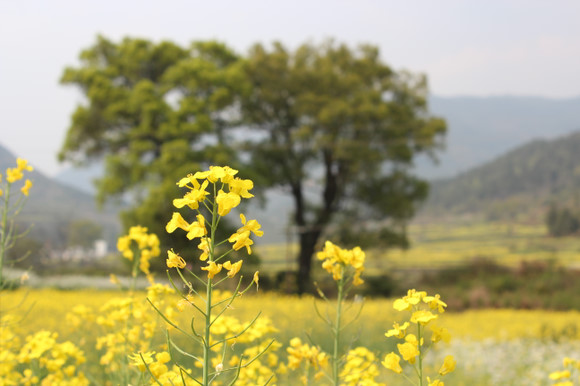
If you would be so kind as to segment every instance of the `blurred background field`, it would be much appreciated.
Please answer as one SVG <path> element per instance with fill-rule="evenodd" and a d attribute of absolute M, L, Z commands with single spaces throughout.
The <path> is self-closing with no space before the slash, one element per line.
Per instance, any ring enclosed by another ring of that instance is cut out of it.
<path fill-rule="evenodd" d="M 365 266 L 365 282 L 360 293 L 368 297 L 384 297 L 401 296 L 409 288 L 422 288 L 440 293 L 450 301 L 451 309 L 514 307 L 528 309 L 580 310 L 580 298 L 569 293 L 580 293 L 580 240 L 577 236 L 553 237 L 548 234 L 545 225 L 529 225 L 513 223 L 464 220 L 450 220 L 437 223 L 416 222 L 409 226 L 410 247 L 406 249 L 367 249 L 367 260 Z M 114 273 L 127 283 L 128 266 L 116 254 L 92 262 L 88 261 L 58 263 L 45 272 L 29 273 L 28 286 L 68 289 L 91 288 L 109 289 L 116 288 L 109 282 L 109 274 Z M 298 247 L 294 244 L 258 244 L 253 253 L 259 257 L 259 264 L 248 265 L 248 272 L 255 268 L 260 270 L 263 290 L 284 294 L 295 292 L 294 273 L 297 268 L 295 258 Z M 316 263 L 313 268 L 313 279 L 322 288 L 332 293 L 332 282 Z M 8 271 L 15 279 L 25 271 L 21 269 Z M 163 281 L 166 275 L 161 270 L 156 276 Z M 141 279 L 139 286 L 144 287 L 147 281 Z M 156 263 L 161 267 L 163 258 Z"/>
<path fill-rule="evenodd" d="M 488 259 L 512 268 L 523 262 L 541 262 L 552 261 L 565 267 L 574 268 L 580 266 L 580 239 L 575 235 L 564 237 L 551 237 L 543 224 L 528 225 L 519 223 L 456 220 L 444 221 L 437 222 L 414 222 L 408 228 L 410 243 L 409 249 L 377 250 L 371 247 L 367 251 L 368 260 L 366 266 L 367 275 L 407 268 L 434 269 L 465 265 L 476 259 Z M 256 249 L 261 258 L 261 269 L 267 272 L 296 269 L 294 258 L 298 246 L 294 244 L 259 245 Z"/>

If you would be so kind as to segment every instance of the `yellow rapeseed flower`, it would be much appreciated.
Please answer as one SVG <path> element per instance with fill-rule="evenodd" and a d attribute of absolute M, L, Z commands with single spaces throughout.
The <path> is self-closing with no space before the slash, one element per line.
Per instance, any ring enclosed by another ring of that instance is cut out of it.
<path fill-rule="evenodd" d="M 124 257 L 133 261 L 134 255 L 132 244 L 134 241 L 140 253 L 139 267 L 146 275 L 150 274 L 149 269 L 150 265 L 149 260 L 154 257 L 158 256 L 160 254 L 158 237 L 154 234 L 148 234 L 148 228 L 140 226 L 134 226 L 129 229 L 128 234 L 118 238 L 117 247 Z"/>
<path fill-rule="evenodd" d="M 190 191 L 185 194 L 183 198 L 173 199 L 173 205 L 177 208 L 181 208 L 187 205 L 191 209 L 195 210 L 199 208 L 199 203 L 204 201 L 209 193 L 205 190 L 208 185 L 208 180 L 204 181 L 200 186 L 196 179 L 192 180 L 195 181 L 194 186 Z"/>
<path fill-rule="evenodd" d="M 132 355 L 128 355 L 128 357 L 131 361 L 131 365 L 137 366 L 138 368 L 141 372 L 145 372 L 147 369 L 146 363 L 148 365 L 154 362 L 154 360 L 153 356 L 155 355 L 155 351 L 149 351 L 151 352 L 133 353 Z"/>
<path fill-rule="evenodd" d="M 444 382 L 441 381 L 437 379 L 433 379 L 435 380 L 431 381 L 430 377 L 427 377 L 428 386 L 444 386 Z"/>
<path fill-rule="evenodd" d="M 394 336 L 400 339 L 404 338 L 405 337 L 406 329 L 411 325 L 407 322 L 403 323 L 403 325 L 402 326 L 398 325 L 400 324 L 395 322 L 393 325 L 393 329 L 390 330 L 385 333 L 385 336 L 388 337 Z"/>
<path fill-rule="evenodd" d="M 446 328 L 440 328 L 436 326 L 433 325 L 430 327 L 432 331 L 431 341 L 435 343 L 440 341 L 449 342 L 451 338 L 451 336 L 449 332 Z"/>
<path fill-rule="evenodd" d="M 429 311 L 425 310 L 418 310 L 413 313 L 410 320 L 413 323 L 420 323 L 421 325 L 425 325 L 429 323 L 431 321 L 437 319 L 437 315 L 433 314 Z"/>
<path fill-rule="evenodd" d="M 562 371 L 558 371 L 550 373 L 549 378 L 553 380 L 560 380 L 570 378 L 571 374 L 572 373 L 568 370 L 564 370 Z"/>
<path fill-rule="evenodd" d="M 170 268 L 176 268 L 183 269 L 186 265 L 186 263 L 183 258 L 171 250 L 168 250 L 167 253 L 168 253 L 168 257 L 166 261 L 167 266 Z"/>
<path fill-rule="evenodd" d="M 30 195 L 29 194 L 29 190 L 32 186 L 32 182 L 28 179 L 27 178 L 23 187 L 21 187 L 21 192 L 26 196 Z"/>
<path fill-rule="evenodd" d="M 17 158 L 17 169 L 21 171 L 25 171 L 24 170 L 28 171 L 32 171 L 34 170 L 32 166 L 28 164 L 28 161 L 24 159 L 20 158 Z"/>
<path fill-rule="evenodd" d="M 400 365 L 400 356 L 396 354 L 393 351 L 385 356 L 385 358 L 382 363 L 384 367 L 397 373 L 400 374 L 402 373 L 402 368 Z"/>
<path fill-rule="evenodd" d="M 414 365 L 416 357 L 419 355 L 419 349 L 418 351 L 417 345 L 409 342 L 406 342 L 402 344 L 397 344 L 397 347 L 400 353 L 404 360 Z"/>
<path fill-rule="evenodd" d="M 452 355 L 448 355 L 444 358 L 444 362 L 439 371 L 439 374 L 443 376 L 454 371 L 456 366 L 456 361 L 455 361 L 453 356 Z"/>
<path fill-rule="evenodd" d="M 6 178 L 7 182 L 12 183 L 13 183 L 23 178 L 23 174 L 22 171 L 17 168 L 7 168 L 6 171 Z"/>
<path fill-rule="evenodd" d="M 437 294 L 434 296 L 425 296 L 422 300 L 426 303 L 428 303 L 431 309 L 437 309 L 439 313 L 443 313 L 445 311 L 445 307 L 447 307 L 447 304 L 440 300 L 440 296 L 441 295 Z"/>
<path fill-rule="evenodd" d="M 259 271 L 254 272 L 253 281 L 256 285 L 256 286 L 258 290 L 259 284 Z"/>
<path fill-rule="evenodd" d="M 178 228 L 183 230 L 187 232 L 189 231 L 190 225 L 187 221 L 184 220 L 180 213 L 176 212 L 174 212 L 171 219 L 170 220 L 166 225 L 166 230 L 168 233 L 172 233 Z"/>
<path fill-rule="evenodd" d="M 244 180 L 236 177 L 228 183 L 230 192 L 234 193 L 244 198 L 251 198 L 255 196 L 248 192 L 253 188 L 253 183 L 251 180 L 247 179 Z"/>
<path fill-rule="evenodd" d="M 240 218 L 243 225 L 242 227 L 237 230 L 237 233 L 241 233 L 246 231 L 250 231 L 259 237 L 263 236 L 264 232 L 260 230 L 261 226 L 258 222 L 258 221 L 254 219 L 247 221 L 245 216 L 242 214 L 240 214 Z"/>
<path fill-rule="evenodd" d="M 231 278 L 232 278 L 240 271 L 243 261 L 241 260 L 237 262 L 232 264 L 230 261 L 225 261 L 227 262 L 223 263 L 223 268 L 227 270 L 228 270 L 227 276 Z"/>
<path fill-rule="evenodd" d="M 188 232 L 186 236 L 190 241 L 194 238 L 201 237 L 207 235 L 207 230 L 205 226 L 205 219 L 203 215 L 199 214 L 196 216 L 197 220 L 190 224 Z"/>
<path fill-rule="evenodd" d="M 237 250 L 241 249 L 246 246 L 247 253 L 250 255 L 252 253 L 251 249 L 251 245 L 253 245 L 253 240 L 250 239 L 250 231 L 245 231 L 241 233 L 235 233 L 229 237 L 228 241 L 233 244 L 232 249 Z"/>
<path fill-rule="evenodd" d="M 210 250 L 211 238 L 207 237 L 202 237 L 200 242 L 198 245 L 198 249 L 199 249 L 203 252 L 200 256 L 200 260 L 203 261 L 207 260 Z"/>
<path fill-rule="evenodd" d="M 203 267 L 200 269 L 208 271 L 208 278 L 213 278 L 216 274 L 220 272 L 222 268 L 222 264 L 216 264 L 215 262 L 211 261 L 210 261 L 206 267 Z"/>
<path fill-rule="evenodd" d="M 393 308 L 399 311 L 411 310 L 413 306 L 417 305 L 423 298 L 427 295 L 425 291 L 416 291 L 415 289 L 411 289 L 407 291 L 407 295 L 399 299 L 395 300 L 394 305 L 393 303 Z"/>
<path fill-rule="evenodd" d="M 227 193 L 220 189 L 217 195 L 215 200 L 218 205 L 218 214 L 223 217 L 228 214 L 231 210 L 239 205 L 241 201 L 241 197 L 237 194 L 232 192 Z"/>

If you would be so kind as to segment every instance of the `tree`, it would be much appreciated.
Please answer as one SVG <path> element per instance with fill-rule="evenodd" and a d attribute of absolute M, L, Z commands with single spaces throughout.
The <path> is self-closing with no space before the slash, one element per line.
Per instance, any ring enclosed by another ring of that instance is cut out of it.
<path fill-rule="evenodd" d="M 147 40 L 126 38 L 118 44 L 99 36 L 95 45 L 80 54 L 81 65 L 77 68 L 66 68 L 60 82 L 78 86 L 86 97 L 87 103 L 78 107 L 72 116 L 72 122 L 59 155 L 61 161 L 66 160 L 81 164 L 104 157 L 106 168 L 104 177 L 97 183 L 99 202 L 131 193 L 134 207 L 122 214 L 125 227 L 139 223 L 160 236 L 165 245 L 179 246 L 184 239 L 167 234 L 164 227 L 171 216 L 172 200 L 176 193 L 175 182 L 188 173 L 200 169 L 209 163 L 235 165 L 235 154 L 225 146 L 224 130 L 236 120 L 233 104 L 245 85 L 245 78 L 239 58 L 225 45 L 214 42 L 194 42 L 188 49 L 169 42 L 153 43 Z"/>
<path fill-rule="evenodd" d="M 560 237 L 570 235 L 576 233 L 580 228 L 580 221 L 576 215 L 569 208 L 559 208 L 553 204 L 550 207 L 546 215 L 545 221 L 549 234 L 554 237 Z"/>
<path fill-rule="evenodd" d="M 411 174 L 415 156 L 424 152 L 433 157 L 447 129 L 444 120 L 429 116 L 427 108 L 427 85 L 425 76 L 395 71 L 381 61 L 377 47 L 364 45 L 355 50 L 329 41 L 319 46 L 304 44 L 292 53 L 279 43 L 275 43 L 269 52 L 263 45 L 254 45 L 247 60 L 246 70 L 252 86 L 243 103 L 243 116 L 252 129 L 252 135 L 245 143 L 249 166 L 259 174 L 268 186 L 283 186 L 288 188 L 294 200 L 293 221 L 298 233 L 300 248 L 299 257 L 298 288 L 301 293 L 309 282 L 311 262 L 316 246 L 323 234 L 341 236 L 342 242 L 361 243 L 368 241 L 390 245 L 406 243 L 404 223 L 413 216 L 416 204 L 426 197 L 428 184 Z M 313 191 L 307 192 L 307 184 L 317 186 Z"/>
<path fill-rule="evenodd" d="M 101 238 L 103 234 L 103 230 L 102 226 L 90 220 L 83 219 L 80 219 L 69 222 L 67 229 L 67 246 L 72 247 L 80 247 L 86 249 L 93 248 L 96 241 Z"/>
<path fill-rule="evenodd" d="M 313 251 L 323 235 L 357 243 L 405 244 L 405 222 L 413 216 L 415 207 L 427 194 L 427 183 L 411 174 L 415 155 L 424 153 L 434 157 L 446 130 L 444 120 L 429 116 L 426 103 L 427 87 L 425 76 L 395 71 L 381 62 L 377 47 L 363 46 L 356 49 L 328 42 L 319 46 L 305 44 L 292 53 L 277 42 L 271 51 L 257 44 L 245 58 L 240 58 L 224 45 L 213 42 L 194 42 L 188 50 L 166 41 L 156 44 L 144 40 L 126 39 L 117 45 L 99 36 L 96 45 L 81 54 L 81 68 L 66 68 L 61 82 L 80 86 L 89 104 L 77 107 L 59 158 L 79 162 L 106 157 L 106 175 L 98 184 L 99 200 L 132 192 L 138 204 L 124 215 L 125 225 L 137 223 L 147 226 L 174 247 L 183 242 L 181 238 L 172 238 L 162 230 L 172 213 L 171 198 L 175 196 L 175 182 L 186 174 L 212 164 L 228 164 L 256 182 L 256 188 L 287 187 L 294 199 L 294 221 L 300 241 L 298 285 L 301 293 L 309 281 Z M 315 187 L 312 191 L 305 190 L 309 183 Z"/>

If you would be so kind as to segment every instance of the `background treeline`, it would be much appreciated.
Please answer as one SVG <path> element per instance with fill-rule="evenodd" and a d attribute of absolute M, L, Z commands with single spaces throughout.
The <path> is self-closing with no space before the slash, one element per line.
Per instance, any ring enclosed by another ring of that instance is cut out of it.
<path fill-rule="evenodd" d="M 569 208 L 563 207 L 559 207 L 553 203 L 550 208 L 546 216 L 546 224 L 549 234 L 556 237 L 571 235 L 577 233 L 580 228 L 580 216 L 578 212 Z"/>

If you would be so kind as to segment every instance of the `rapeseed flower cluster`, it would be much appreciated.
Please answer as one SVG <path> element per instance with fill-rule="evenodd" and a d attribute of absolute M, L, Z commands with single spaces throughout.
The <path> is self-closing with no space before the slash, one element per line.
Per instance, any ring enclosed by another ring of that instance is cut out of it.
<path fill-rule="evenodd" d="M 130 384 L 142 377 L 142 373 L 130 364 L 129 353 L 142 352 L 163 348 L 164 343 L 156 341 L 155 335 L 161 326 L 162 321 L 153 307 L 164 312 L 169 321 L 175 314 L 174 307 L 166 302 L 165 298 L 175 293 L 174 288 L 155 282 L 150 270 L 150 260 L 160 254 L 158 236 L 149 232 L 146 227 L 134 226 L 129 229 L 129 234 L 119 237 L 117 246 L 123 257 L 133 262 L 132 271 L 133 280 L 127 296 L 111 298 L 99 307 L 95 309 L 81 304 L 74 307 L 66 316 L 67 323 L 82 331 L 89 337 L 98 333 L 93 346 L 99 354 L 98 362 L 104 381 L 114 384 Z M 149 282 L 147 289 L 147 300 L 137 296 L 135 285 L 139 272 L 145 274 Z M 112 276 L 111 281 L 120 285 L 119 280 Z"/>
<path fill-rule="evenodd" d="M 229 167 L 210 166 L 209 170 L 188 175 L 176 183 L 179 187 L 188 189 L 184 196 L 173 200 L 173 205 L 178 209 L 188 207 L 196 212 L 195 219 L 188 223 L 179 212 L 174 212 L 166 227 L 167 233 L 172 233 L 178 229 L 185 231 L 189 240 L 200 238 L 197 248 L 202 251 L 198 259 L 208 264 L 200 269 L 207 271 L 208 278 L 212 279 L 223 270 L 227 271 L 227 277 L 232 278 L 240 271 L 243 261 L 232 262 L 228 260 L 222 263 L 217 262 L 221 259 L 209 255 L 213 253 L 214 240 L 207 230 L 210 225 L 210 232 L 215 231 L 214 222 L 216 226 L 220 218 L 226 215 L 240 204 L 242 198 L 248 199 L 254 196 L 249 192 L 253 187 L 253 181 L 236 177 L 238 171 Z M 254 241 L 249 237 L 253 234 L 258 237 L 262 236 L 261 226 L 255 219 L 247 220 L 244 214 L 240 214 L 241 227 L 227 239 L 235 251 L 245 248 L 248 254 L 252 253 L 251 247 Z M 185 268 L 187 262 L 179 255 L 170 249 L 166 263 L 169 268 Z M 212 216 L 208 222 L 201 210 L 204 206 Z M 213 193 L 207 191 L 208 188 L 212 188 Z"/>
<path fill-rule="evenodd" d="M 161 351 L 157 353 L 156 351 L 147 351 L 130 355 L 129 357 L 131 366 L 135 367 L 139 370 L 141 374 L 149 373 L 156 381 L 152 381 L 150 385 L 158 385 L 185 386 L 198 385 L 192 378 L 189 371 L 176 365 L 170 365 L 171 357 L 170 353 L 166 351 Z"/>
<path fill-rule="evenodd" d="M 300 379 L 304 384 L 308 384 L 311 377 L 311 372 L 314 372 L 314 380 L 318 381 L 326 375 L 324 369 L 329 365 L 329 356 L 318 347 L 302 343 L 300 338 L 294 337 L 296 338 L 291 339 L 289 347 L 287 348 L 288 356 L 288 363 L 287 367 L 292 370 L 298 370 L 304 362 L 303 374 Z"/>
<path fill-rule="evenodd" d="M 150 261 L 151 259 L 160 255 L 160 251 L 159 247 L 160 243 L 158 237 L 152 233 L 148 233 L 148 228 L 140 226 L 132 226 L 129 230 L 129 234 L 119 237 L 117 244 L 117 249 L 121 252 L 123 257 L 133 262 L 132 276 L 135 278 L 137 275 L 137 268 L 145 274 L 150 283 L 154 283 L 152 275 L 150 272 Z"/>
<path fill-rule="evenodd" d="M 141 373 L 129 365 L 128 354 L 138 352 L 146 352 L 156 349 L 160 349 L 165 346 L 162 340 L 156 339 L 156 335 L 162 326 L 162 322 L 149 302 L 136 296 L 135 292 L 130 292 L 128 296 L 111 298 L 99 307 L 94 308 L 83 305 L 76 305 L 66 316 L 66 321 L 72 326 L 87 336 L 96 335 L 94 348 L 99 354 L 98 362 L 104 379 L 115 384 L 129 384 L 141 377 Z M 152 283 L 147 289 L 147 297 L 156 308 L 164 311 L 168 318 L 173 318 L 175 312 L 172 305 L 165 298 L 174 294 L 173 288 L 157 283 Z"/>
<path fill-rule="evenodd" d="M 353 280 L 353 285 L 357 286 L 365 282 L 361 279 L 361 275 L 364 270 L 365 254 L 360 247 L 356 247 L 350 250 L 343 249 L 337 246 L 330 241 L 326 241 L 323 250 L 317 253 L 317 258 L 323 261 L 322 266 L 325 270 L 332 274 L 334 280 L 338 281 L 342 279 L 346 273 L 348 267 L 352 267 L 354 269 Z"/>
<path fill-rule="evenodd" d="M 563 360 L 563 366 L 564 370 L 556 371 L 549 374 L 549 378 L 556 382 L 551 385 L 553 386 L 574 386 L 573 373 L 577 373 L 580 369 L 580 361 L 566 356 Z M 580 377 L 577 378 L 580 380 Z"/>
<path fill-rule="evenodd" d="M 380 373 L 375 354 L 365 347 L 360 346 L 350 350 L 346 356 L 346 361 L 342 368 L 340 375 L 342 385 L 351 386 L 379 386 L 384 384 L 376 382 L 375 379 Z"/>
<path fill-rule="evenodd" d="M 398 354 L 394 352 L 388 353 L 382 363 L 384 367 L 399 374 L 403 374 L 403 369 L 400 363 L 401 358 L 413 366 L 422 386 L 424 380 L 423 369 L 423 361 L 427 346 L 425 342 L 425 329 L 428 324 L 431 328 L 431 343 L 434 344 L 440 341 L 449 341 L 450 335 L 447 329 L 434 326 L 431 322 L 439 318 L 439 314 L 444 312 L 447 305 L 441 300 L 439 295 L 428 296 L 426 292 L 410 289 L 405 296 L 394 301 L 393 308 L 398 311 L 410 311 L 410 319 L 402 324 L 394 323 L 392 328 L 385 333 L 385 337 L 394 337 L 404 342 L 397 344 Z M 444 357 L 444 362 L 438 372 L 441 377 L 455 370 L 456 363 L 452 355 Z M 443 382 L 438 379 L 427 378 L 428 386 L 444 386 Z"/>
<path fill-rule="evenodd" d="M 281 343 L 269 341 L 264 340 L 260 343 L 249 347 L 244 350 L 240 357 L 233 355 L 228 364 L 234 368 L 240 366 L 240 373 L 237 382 L 241 385 L 262 385 L 271 384 L 275 385 L 277 380 L 277 373 L 285 373 L 285 365 L 279 362 L 279 358 L 276 352 L 281 346 Z M 242 362 L 240 358 L 250 358 Z M 251 358 L 255 359 L 250 363 Z"/>
<path fill-rule="evenodd" d="M 17 165 L 15 168 L 6 168 L 6 182 L 10 185 L 24 178 L 24 171 L 29 171 L 30 172 L 34 170 L 32 166 L 28 164 L 27 160 L 19 158 L 16 159 Z M 29 190 L 32 186 L 32 181 L 26 178 L 24 185 L 20 188 L 22 195 L 28 196 Z M 0 196 L 3 196 L 4 190 L 0 187 Z M 2 174 L 0 174 L 0 184 L 2 181 Z"/>
<path fill-rule="evenodd" d="M 70 341 L 58 342 L 58 333 L 42 330 L 28 336 L 22 341 L 11 326 L 15 326 L 16 320 L 10 315 L 5 315 L 0 321 L 0 385 L 31 385 L 38 384 L 47 385 L 84 386 L 90 384 L 85 374 L 77 368 L 86 361 L 83 351 Z"/>
<path fill-rule="evenodd" d="M 17 158 L 15 168 L 6 168 L 5 177 L 0 173 L 0 290 L 7 286 L 4 280 L 3 272 L 6 261 L 7 252 L 14 244 L 15 239 L 20 236 L 15 233 L 14 222 L 14 217 L 21 211 L 23 204 L 23 199 L 29 195 L 29 191 L 33 185 L 31 180 L 26 179 L 23 186 L 20 189 L 21 194 L 15 202 L 11 202 L 12 196 L 12 185 L 18 181 L 24 178 L 24 172 L 29 172 L 33 171 L 33 167 L 25 159 Z"/>

